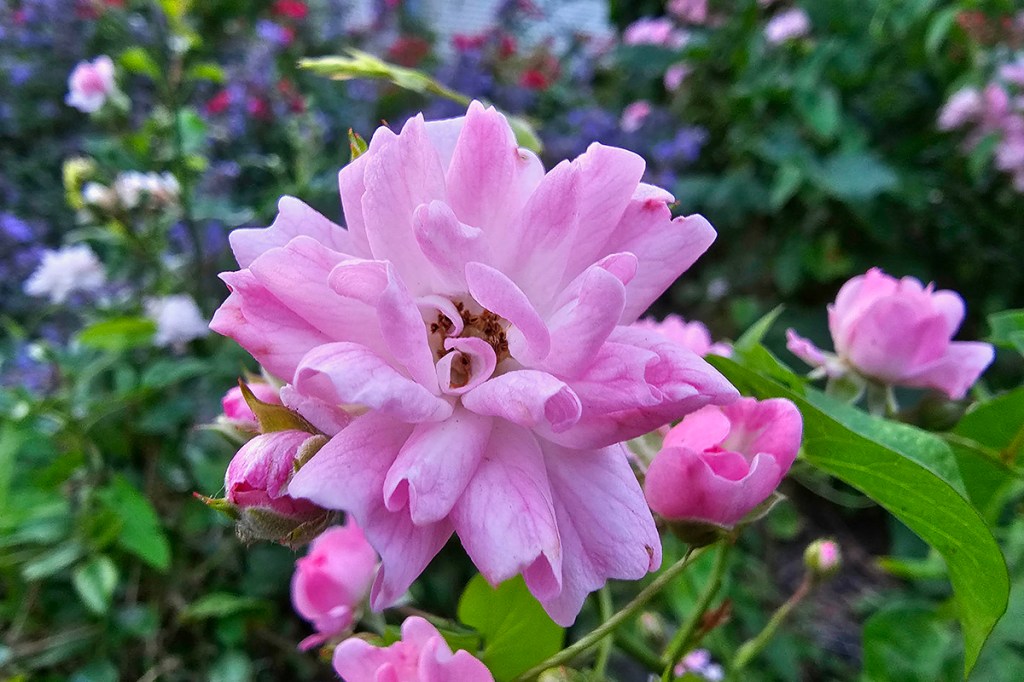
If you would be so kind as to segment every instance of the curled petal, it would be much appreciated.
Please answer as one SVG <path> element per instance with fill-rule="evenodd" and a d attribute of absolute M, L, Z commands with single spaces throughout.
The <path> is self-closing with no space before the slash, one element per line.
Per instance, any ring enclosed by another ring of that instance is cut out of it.
<path fill-rule="evenodd" d="M 240 267 L 247 268 L 258 257 L 270 249 L 284 246 L 295 237 L 302 236 L 311 237 L 325 246 L 337 252 L 353 254 L 356 250 L 347 230 L 335 224 L 301 201 L 293 197 L 283 196 L 278 203 L 278 214 L 273 223 L 268 228 L 255 228 L 237 229 L 230 233 L 229 240 L 233 252 Z"/>
<path fill-rule="evenodd" d="M 438 361 L 436 368 L 438 381 L 443 393 L 451 395 L 461 395 L 471 391 L 490 378 L 494 372 L 497 362 L 496 355 L 491 345 L 482 339 L 470 337 L 444 339 L 444 348 L 449 352 Z"/>
<path fill-rule="evenodd" d="M 535 370 L 516 370 L 493 378 L 463 396 L 463 405 L 468 409 L 479 414 L 498 417 L 527 428 L 533 428 L 540 425 L 547 425 L 555 432 L 563 431 L 575 424 L 580 418 L 582 411 L 580 400 L 568 385 L 547 373 Z"/>
<path fill-rule="evenodd" d="M 469 290 L 474 299 L 486 309 L 508 320 L 515 328 L 507 330 L 510 351 L 514 357 L 523 362 L 540 360 L 547 356 L 551 342 L 549 330 L 525 294 L 516 284 L 500 271 L 481 263 L 468 263 L 465 269 Z"/>

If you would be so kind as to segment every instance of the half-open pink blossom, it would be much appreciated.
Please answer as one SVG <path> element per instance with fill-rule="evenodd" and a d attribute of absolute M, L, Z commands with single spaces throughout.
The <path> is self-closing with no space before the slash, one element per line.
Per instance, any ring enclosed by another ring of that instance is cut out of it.
<path fill-rule="evenodd" d="M 97 111 L 114 91 L 115 87 L 114 78 L 114 64 L 108 56 L 104 55 L 90 61 L 83 61 L 76 65 L 69 77 L 68 84 L 69 91 L 66 100 L 67 104 L 86 113 L 91 113 Z"/>
<path fill-rule="evenodd" d="M 961 324 L 965 313 L 963 299 L 951 290 L 935 290 L 912 277 L 897 279 L 874 267 L 864 275 L 854 277 L 841 288 L 834 303 L 828 307 L 829 327 L 840 364 L 790 329 L 788 333 L 790 350 L 812 365 L 824 366 L 830 375 L 835 375 L 838 368 L 844 365 L 867 377 L 886 384 L 935 389 L 954 399 L 962 398 L 994 358 L 994 349 L 990 344 L 981 342 L 960 342 L 951 340 Z"/>
<path fill-rule="evenodd" d="M 463 649 L 453 653 L 439 631 L 425 619 L 413 616 L 406 619 L 401 626 L 402 639 L 387 647 L 377 647 L 360 638 L 351 638 L 339 644 L 335 651 L 333 661 L 335 670 L 345 682 L 494 682 L 493 676 L 482 662 Z"/>
<path fill-rule="evenodd" d="M 230 241 L 242 270 L 222 275 L 232 291 L 210 326 L 240 342 L 269 372 L 289 381 L 295 393 L 359 415 L 294 475 L 290 493 L 353 515 L 383 560 L 370 600 L 376 609 L 396 602 L 455 531 L 480 572 L 493 584 L 519 574 L 557 622 L 572 623 L 586 595 L 612 578 L 637 579 L 660 563 L 660 541 L 622 443 L 708 404 L 734 400 L 736 391 L 700 357 L 672 342 L 628 327 L 711 244 L 716 233 L 701 216 L 671 218 L 671 194 L 641 182 L 645 162 L 630 151 L 598 145 L 546 173 L 535 155 L 519 147 L 503 115 L 473 102 L 465 117 L 428 123 L 415 116 L 397 133 L 383 127 L 373 135 L 368 150 L 339 173 L 347 231 L 296 200 L 285 197 L 272 227 L 235 231 Z"/>
<path fill-rule="evenodd" d="M 687 416 L 666 435 L 663 448 L 653 459 L 645 479 L 645 490 L 648 502 L 655 512 L 670 520 L 707 522 L 726 527 L 732 526 L 767 498 L 778 486 L 796 458 L 801 443 L 802 419 L 795 405 L 784 399 L 757 400 L 744 398 L 723 407 L 708 406 Z"/>
<path fill-rule="evenodd" d="M 701 356 L 712 354 L 730 358 L 733 349 L 727 344 L 714 342 L 708 329 L 702 322 L 696 321 L 688 322 L 678 315 L 670 314 L 660 321 L 649 317 L 643 318 L 634 323 L 633 327 L 642 331 L 658 333 Z"/>
<path fill-rule="evenodd" d="M 223 413 L 226 418 L 252 429 L 256 429 L 257 423 L 256 417 L 246 402 L 240 387 L 236 385 L 224 395 L 221 401 Z M 281 404 L 278 389 L 265 382 L 257 381 L 247 385 L 257 399 L 265 403 L 276 404 Z"/>
<path fill-rule="evenodd" d="M 292 601 L 296 611 L 316 628 L 317 633 L 303 640 L 299 646 L 303 650 L 318 646 L 328 639 L 344 633 L 350 628 L 361 604 L 367 599 L 377 569 L 378 557 L 355 522 L 349 519 L 346 525 L 329 528 L 313 541 L 306 556 L 297 560 L 291 584 Z"/>
<path fill-rule="evenodd" d="M 226 499 L 240 510 L 253 508 L 269 511 L 288 518 L 298 518 L 318 516 L 324 512 L 308 500 L 293 497 L 286 492 L 287 484 L 293 472 L 295 460 L 299 450 L 312 435 L 301 431 L 290 430 L 259 435 L 244 444 L 231 461 L 225 475 Z"/>

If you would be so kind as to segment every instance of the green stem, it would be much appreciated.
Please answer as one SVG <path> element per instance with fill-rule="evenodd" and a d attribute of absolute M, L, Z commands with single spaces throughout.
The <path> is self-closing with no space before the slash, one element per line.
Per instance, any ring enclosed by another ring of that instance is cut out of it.
<path fill-rule="evenodd" d="M 614 642 L 612 636 L 606 636 L 599 646 L 593 669 L 595 676 L 599 679 L 603 678 Z M 606 622 L 613 614 L 613 603 L 609 587 L 607 584 L 598 591 L 597 596 L 600 617 L 602 622 Z"/>
<path fill-rule="evenodd" d="M 616 628 L 634 616 L 654 597 L 708 549 L 702 548 L 697 550 L 689 550 L 683 558 L 668 568 L 658 576 L 628 604 L 586 636 L 515 678 L 512 682 L 528 682 L 546 670 L 567 662 L 601 642 L 607 634 L 614 632 Z"/>
<path fill-rule="evenodd" d="M 812 576 L 808 573 L 792 596 L 775 611 L 762 631 L 757 635 L 740 646 L 729 668 L 729 681 L 738 680 L 741 672 L 752 659 L 759 654 L 775 634 L 782 623 L 792 611 L 809 593 L 813 585 Z"/>
<path fill-rule="evenodd" d="M 682 625 L 666 648 L 661 660 L 664 669 L 662 676 L 662 680 L 670 680 L 673 667 L 692 643 L 693 636 L 710 604 L 720 589 L 728 563 L 727 559 L 732 545 L 724 541 L 719 548 L 709 581 L 690 614 L 686 622 Z"/>

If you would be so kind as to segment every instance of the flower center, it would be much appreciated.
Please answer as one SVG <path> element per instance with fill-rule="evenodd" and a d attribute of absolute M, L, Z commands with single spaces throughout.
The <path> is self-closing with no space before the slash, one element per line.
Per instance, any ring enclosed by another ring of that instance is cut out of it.
<path fill-rule="evenodd" d="M 450 366 L 450 389 L 459 389 L 467 386 L 474 378 L 474 373 L 492 373 L 495 366 L 511 357 L 506 334 L 507 321 L 473 301 L 453 300 L 447 311 L 438 311 L 436 319 L 428 324 L 432 347 L 439 361 L 454 353 L 444 364 Z M 494 354 L 494 361 L 480 355 L 478 345 L 476 352 L 471 352 L 464 342 L 454 344 L 451 339 L 479 339 L 488 345 Z M 479 376 L 474 384 L 489 377 Z"/>

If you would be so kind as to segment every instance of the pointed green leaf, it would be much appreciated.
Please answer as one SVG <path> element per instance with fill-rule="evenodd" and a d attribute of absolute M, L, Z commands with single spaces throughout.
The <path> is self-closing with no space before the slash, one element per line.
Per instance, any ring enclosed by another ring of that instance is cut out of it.
<path fill-rule="evenodd" d="M 118 571 L 113 562 L 107 556 L 99 555 L 75 570 L 72 578 L 72 582 L 81 600 L 89 610 L 98 615 L 106 613 L 109 608 L 111 600 L 118 581 Z"/>

